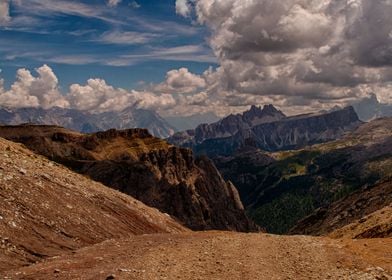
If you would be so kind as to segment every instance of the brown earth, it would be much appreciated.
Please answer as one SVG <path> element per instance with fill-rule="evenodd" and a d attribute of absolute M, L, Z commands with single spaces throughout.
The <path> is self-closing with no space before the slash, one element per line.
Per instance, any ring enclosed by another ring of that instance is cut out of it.
<path fill-rule="evenodd" d="M 376 238 L 392 237 L 392 204 L 387 206 L 364 217 L 363 217 L 348 225 L 338 229 L 332 232 L 329 236 L 335 238 L 371 238 L 378 237 Z"/>
<path fill-rule="evenodd" d="M 52 258 L 31 266 L 2 273 L 3 279 L 89 279 L 93 280 L 106 279 L 251 279 L 386 279 L 392 279 L 392 257 L 390 249 L 392 245 L 392 239 L 352 240 L 338 240 L 301 236 L 278 236 L 263 234 L 245 234 L 222 232 L 142 235 L 120 240 L 109 240 L 96 245 L 78 250 L 74 253 Z"/>
<path fill-rule="evenodd" d="M 151 136 L 146 129 L 112 130 L 90 134 L 82 134 L 59 127 L 48 126 L 22 125 L 20 126 L 0 126 L 0 136 L 12 141 L 23 143 L 30 149 L 37 153 L 45 156 L 52 160 L 65 165 L 77 172 L 85 175 L 110 187 L 130 195 L 148 205 L 177 218 L 184 225 L 194 230 L 208 230 L 213 229 L 243 231 L 257 231 L 258 227 L 246 217 L 243 206 L 236 189 L 230 182 L 226 182 L 210 160 L 204 156 L 195 160 L 191 150 L 173 146 L 162 140 Z"/>
<path fill-rule="evenodd" d="M 311 215 L 299 222 L 289 233 L 293 234 L 328 235 L 329 234 L 334 237 L 365 238 L 392 237 L 392 179 L 388 178 L 374 185 L 369 185 L 332 204 L 327 208 L 320 208 Z"/>
<path fill-rule="evenodd" d="M 0 271 L 31 264 L 44 258 L 54 256 L 113 238 L 124 238 L 135 234 L 158 233 L 175 233 L 189 231 L 167 215 L 147 206 L 131 197 L 92 181 L 42 157 L 34 154 L 19 144 L 0 139 Z"/>

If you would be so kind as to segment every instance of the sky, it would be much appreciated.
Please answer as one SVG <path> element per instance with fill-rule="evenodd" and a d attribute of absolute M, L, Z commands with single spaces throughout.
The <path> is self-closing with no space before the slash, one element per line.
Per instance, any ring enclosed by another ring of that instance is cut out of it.
<path fill-rule="evenodd" d="M 381 102 L 392 104 L 392 0 L 134 0 L 92 0 L 88 1 L 56 0 L 0 0 L 0 106 L 13 107 L 68 107 L 92 112 L 117 111 L 132 105 L 157 111 L 164 116 L 183 116 L 211 111 L 220 116 L 245 110 L 251 105 L 274 104 L 286 113 L 291 114 L 323 110 L 337 106 L 346 106 L 374 93 Z"/>

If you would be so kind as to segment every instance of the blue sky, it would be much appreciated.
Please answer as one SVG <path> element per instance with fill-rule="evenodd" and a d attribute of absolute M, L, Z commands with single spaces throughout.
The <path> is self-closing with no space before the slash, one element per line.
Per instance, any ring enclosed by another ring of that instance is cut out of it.
<path fill-rule="evenodd" d="M 200 113 L 213 112 L 220 116 L 244 111 L 251 105 L 273 104 L 288 114 L 327 110 L 335 106 L 346 106 L 375 94 L 382 103 L 392 104 L 392 1 L 349 0 L 345 1 L 261 0 L 26 0 L 0 0 L 0 105 L 10 107 L 33 106 L 61 106 L 96 112 L 116 110 L 135 104 L 144 108 L 155 110 L 164 116 L 180 116 Z"/>
<path fill-rule="evenodd" d="M 211 65 L 215 66 L 215 58 L 206 41 L 208 34 L 206 29 L 200 25 L 192 24 L 191 20 L 176 15 L 175 0 L 124 0 L 111 8 L 106 0 L 75 1 L 28 0 L 20 0 L 10 2 L 10 23 L 0 27 L 0 68 L 7 88 L 14 82 L 16 70 L 23 67 L 31 70 L 47 63 L 56 74 L 62 91 L 67 91 L 69 85 L 76 83 L 84 84 L 88 78 L 104 78 L 107 83 L 117 87 L 128 88 L 138 88 L 142 85 L 141 81 L 157 83 L 163 80 L 168 70 L 184 67 L 195 73 L 201 73 Z"/>

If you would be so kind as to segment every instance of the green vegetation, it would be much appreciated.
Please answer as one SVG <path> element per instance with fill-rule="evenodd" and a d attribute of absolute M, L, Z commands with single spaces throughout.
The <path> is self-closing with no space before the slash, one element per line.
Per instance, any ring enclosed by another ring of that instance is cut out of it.
<path fill-rule="evenodd" d="M 294 226 L 297 221 L 309 214 L 315 209 L 313 197 L 310 194 L 306 195 L 286 193 L 269 203 L 265 204 L 254 211 L 250 213 L 250 217 L 260 224 L 265 226 L 267 231 L 281 234 L 287 232 L 290 228 Z"/>
<path fill-rule="evenodd" d="M 317 145 L 305 150 L 281 152 L 266 155 L 275 159 L 273 163 L 262 165 L 252 164 L 252 158 L 236 158 L 230 162 L 225 164 L 225 169 L 218 165 L 226 178 L 230 179 L 238 188 L 245 205 L 250 216 L 258 224 L 272 233 L 285 233 L 299 221 L 313 212 L 317 208 L 326 206 L 345 197 L 354 191 L 368 184 L 373 184 L 383 177 L 392 176 L 392 155 L 381 151 L 374 152 L 367 147 L 354 146 L 332 143 L 328 143 L 324 145 Z M 367 148 L 365 157 L 362 155 Z"/>

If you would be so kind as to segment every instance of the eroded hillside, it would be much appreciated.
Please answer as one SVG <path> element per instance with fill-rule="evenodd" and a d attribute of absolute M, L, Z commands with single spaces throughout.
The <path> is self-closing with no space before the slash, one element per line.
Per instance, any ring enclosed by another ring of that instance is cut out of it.
<path fill-rule="evenodd" d="M 136 234 L 159 233 L 176 233 L 189 231 L 173 219 L 155 209 L 149 207 L 129 196 L 108 188 L 85 177 L 72 172 L 61 166 L 33 153 L 20 145 L 0 138 L 0 271 L 30 264 L 45 258 L 68 252 L 109 239 L 129 237 Z"/>
<path fill-rule="evenodd" d="M 0 135 L 16 142 L 21 142 L 34 151 L 67 166 L 80 173 L 87 175 L 91 178 L 113 188 L 129 194 L 147 204 L 175 217 L 188 227 L 196 230 L 213 229 L 248 231 L 253 231 L 258 229 L 246 216 L 236 188 L 229 182 L 225 182 L 211 161 L 205 157 L 194 159 L 190 150 L 173 146 L 160 139 L 153 137 L 145 129 L 137 129 L 120 131 L 114 130 L 92 134 L 81 134 L 58 127 L 25 125 L 26 126 L 6 126 L 0 127 Z"/>

